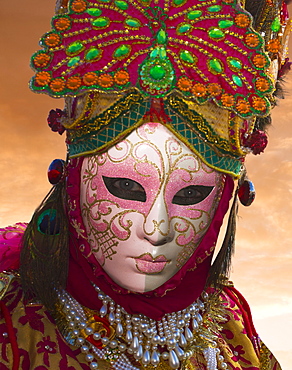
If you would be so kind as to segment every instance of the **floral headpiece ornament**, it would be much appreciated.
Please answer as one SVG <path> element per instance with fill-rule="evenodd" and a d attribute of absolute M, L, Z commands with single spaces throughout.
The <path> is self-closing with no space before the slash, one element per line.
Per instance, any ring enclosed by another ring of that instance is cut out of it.
<path fill-rule="evenodd" d="M 275 104 L 275 92 L 278 86 L 278 80 L 290 66 L 287 57 L 287 45 L 291 24 L 288 18 L 287 1 L 270 0 L 258 1 L 255 6 L 253 1 L 219 0 L 145 0 L 62 0 L 57 4 L 57 15 L 52 18 L 52 30 L 41 38 L 42 49 L 32 56 L 31 63 L 36 72 L 30 83 L 33 91 L 66 98 L 65 114 L 59 110 L 50 112 L 49 123 L 52 129 L 61 133 L 66 129 L 69 158 L 103 151 L 150 118 L 164 124 L 202 158 L 205 163 L 218 170 L 239 177 L 245 155 L 251 151 L 255 154 L 261 153 L 268 142 L 263 128 L 269 121 L 270 110 Z M 255 19 L 249 14 L 255 10 Z"/>

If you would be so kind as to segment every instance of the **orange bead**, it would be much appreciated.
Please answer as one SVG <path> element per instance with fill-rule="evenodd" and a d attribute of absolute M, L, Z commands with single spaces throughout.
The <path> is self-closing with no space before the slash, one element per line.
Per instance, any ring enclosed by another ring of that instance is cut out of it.
<path fill-rule="evenodd" d="M 253 97 L 252 105 L 254 109 L 259 110 L 257 111 L 262 111 L 266 110 L 266 102 L 263 98 L 259 97 Z"/>
<path fill-rule="evenodd" d="M 61 40 L 59 35 L 55 33 L 51 33 L 47 35 L 44 41 L 47 46 L 50 47 L 54 47 L 58 45 L 59 44 Z"/>
<path fill-rule="evenodd" d="M 238 14 L 235 18 L 235 22 L 237 26 L 241 28 L 245 28 L 249 26 L 250 24 L 250 18 L 245 14 Z"/>
<path fill-rule="evenodd" d="M 207 88 L 208 91 L 211 96 L 217 96 L 221 94 L 222 90 L 219 84 L 215 83 L 210 83 Z"/>
<path fill-rule="evenodd" d="M 115 73 L 114 78 L 115 83 L 119 85 L 124 85 L 128 83 L 130 78 L 128 72 L 124 70 L 120 70 Z"/>
<path fill-rule="evenodd" d="M 191 91 L 192 91 L 193 95 L 198 96 L 196 97 L 201 97 L 205 96 L 207 91 L 205 86 L 204 85 L 200 83 L 195 83 L 197 84 L 194 84 Z"/>
<path fill-rule="evenodd" d="M 35 79 L 36 85 L 40 86 L 44 86 L 48 85 L 51 80 L 51 77 L 49 73 L 44 71 L 40 72 L 39 72 L 35 75 Z"/>
<path fill-rule="evenodd" d="M 81 85 L 81 78 L 77 76 L 73 76 L 69 78 L 68 77 L 67 83 L 68 84 L 66 84 L 69 89 L 74 90 L 78 89 Z"/>
<path fill-rule="evenodd" d="M 71 6 L 73 11 L 77 13 L 80 13 L 84 11 L 85 9 L 86 11 L 86 5 L 85 1 L 81 0 L 77 0 L 73 1 L 73 2 Z"/>
<path fill-rule="evenodd" d="M 259 37 L 259 36 L 253 33 L 250 33 L 246 35 L 245 38 L 246 43 L 249 47 L 254 48 L 258 46 L 260 42 Z"/>
<path fill-rule="evenodd" d="M 60 91 L 64 90 L 65 86 L 65 81 L 61 78 L 57 78 L 51 81 L 49 87 L 50 85 L 51 90 L 55 92 L 62 92 Z"/>
<path fill-rule="evenodd" d="M 55 22 L 55 27 L 58 31 L 62 31 L 67 29 L 69 28 L 71 23 L 69 19 L 65 17 L 61 18 L 57 18 Z"/>
<path fill-rule="evenodd" d="M 242 114 L 247 114 L 250 110 L 250 104 L 246 101 L 247 100 L 242 99 L 238 100 L 238 101 L 236 105 L 237 110 Z"/>
<path fill-rule="evenodd" d="M 260 69 L 265 68 L 267 64 L 267 60 L 264 56 L 260 54 L 256 54 L 252 59 L 253 62 L 255 66 L 256 67 Z"/>
<path fill-rule="evenodd" d="M 270 89 L 270 85 L 268 80 L 266 78 L 262 77 L 257 79 L 255 84 L 257 89 L 262 92 L 265 92 L 269 90 Z"/>
<path fill-rule="evenodd" d="M 186 77 L 181 77 L 178 82 L 177 84 L 178 88 L 182 91 L 189 91 L 192 87 L 192 81 Z"/>
<path fill-rule="evenodd" d="M 234 97 L 232 95 L 228 94 L 226 94 L 226 93 L 222 95 L 221 100 L 222 104 L 227 107 L 230 107 L 234 105 Z"/>
<path fill-rule="evenodd" d="M 97 83 L 97 75 L 93 72 L 90 72 L 86 73 L 83 77 L 83 81 L 84 85 L 89 86 L 93 85 Z"/>
<path fill-rule="evenodd" d="M 279 52 L 279 51 L 281 47 L 280 41 L 277 39 L 273 39 L 269 41 L 267 45 L 267 50 L 272 53 L 276 53 Z"/>
<path fill-rule="evenodd" d="M 114 84 L 114 80 L 112 76 L 111 75 L 106 73 L 99 76 L 98 77 L 97 81 L 100 86 L 104 88 L 108 88 L 112 86 Z"/>
<path fill-rule="evenodd" d="M 44 53 L 40 53 L 33 58 L 33 62 L 34 66 L 39 68 L 43 68 L 48 65 L 49 61 L 50 61 L 50 57 L 49 55 Z"/>

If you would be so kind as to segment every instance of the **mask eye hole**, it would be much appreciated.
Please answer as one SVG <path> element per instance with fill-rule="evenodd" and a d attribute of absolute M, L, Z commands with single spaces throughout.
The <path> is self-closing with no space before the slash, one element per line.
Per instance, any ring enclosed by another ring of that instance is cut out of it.
<path fill-rule="evenodd" d="M 191 185 L 189 186 L 184 188 L 178 191 L 174 196 L 172 200 L 173 205 L 174 204 L 183 205 L 191 205 L 199 203 L 202 201 L 210 194 L 214 187 L 213 186 Z"/>
<path fill-rule="evenodd" d="M 111 194 L 119 198 L 129 200 L 133 200 L 142 202 L 146 202 L 146 193 L 142 185 L 135 181 L 131 179 L 125 178 L 116 178 L 103 176 L 102 178 L 107 189 Z"/>

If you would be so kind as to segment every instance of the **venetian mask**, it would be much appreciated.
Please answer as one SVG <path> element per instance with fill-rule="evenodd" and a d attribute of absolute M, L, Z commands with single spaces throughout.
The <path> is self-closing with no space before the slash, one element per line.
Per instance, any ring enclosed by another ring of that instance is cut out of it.
<path fill-rule="evenodd" d="M 90 156 L 84 159 L 81 174 L 81 187 L 80 198 L 82 215 L 92 253 L 108 275 L 120 286 L 134 292 L 144 292 L 151 291 L 162 285 L 179 271 L 198 247 L 202 238 L 207 231 L 218 204 L 223 187 L 225 176 L 209 167 L 181 141 L 177 138 L 162 124 L 149 122 L 142 125 L 122 141 L 103 154 Z"/>

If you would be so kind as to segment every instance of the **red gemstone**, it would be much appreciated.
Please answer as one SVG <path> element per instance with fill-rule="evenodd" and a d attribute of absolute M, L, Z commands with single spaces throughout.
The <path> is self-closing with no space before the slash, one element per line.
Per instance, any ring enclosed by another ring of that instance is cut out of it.
<path fill-rule="evenodd" d="M 247 206 L 251 205 L 255 198 L 255 189 L 253 183 L 249 180 L 244 180 L 244 181 L 240 186 L 238 190 L 238 197 L 241 203 L 245 206 Z"/>
<path fill-rule="evenodd" d="M 65 161 L 60 159 L 55 159 L 50 165 L 48 171 L 48 178 L 49 182 L 53 185 L 55 185 L 60 181 L 63 176 Z"/>

